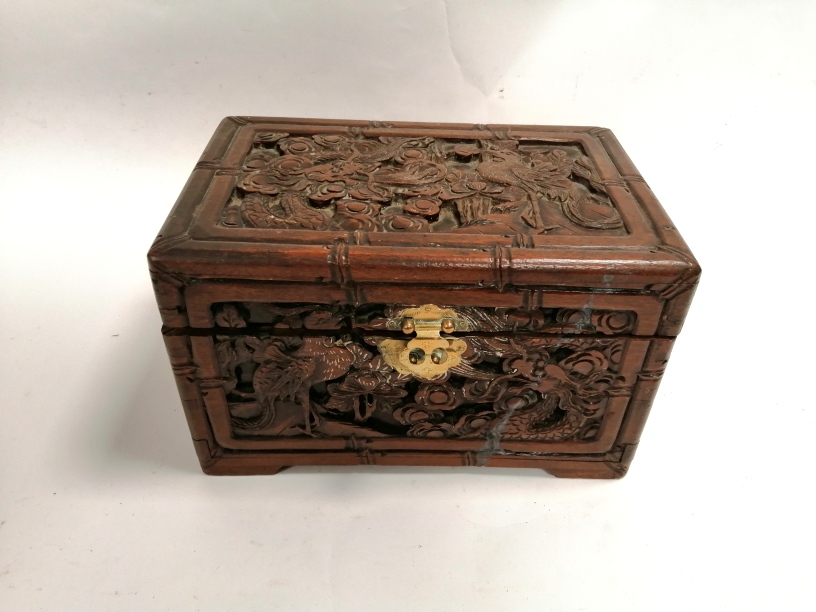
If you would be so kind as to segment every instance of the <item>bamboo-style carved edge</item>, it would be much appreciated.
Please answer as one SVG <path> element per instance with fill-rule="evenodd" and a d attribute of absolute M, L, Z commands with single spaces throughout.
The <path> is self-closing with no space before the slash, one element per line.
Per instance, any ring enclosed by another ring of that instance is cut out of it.
<path fill-rule="evenodd" d="M 163 335 L 166 349 L 173 371 L 179 394 L 194 446 L 202 468 L 205 473 L 214 465 L 219 448 L 214 438 L 212 430 L 204 410 L 203 398 L 197 382 L 197 375 L 198 367 L 194 362 L 187 337 Z"/>
<path fill-rule="evenodd" d="M 288 467 L 301 466 L 354 466 L 469 467 L 513 468 L 541 469 L 556 477 L 575 478 L 618 479 L 626 475 L 635 445 L 619 446 L 608 453 L 597 455 L 556 455 L 537 457 L 529 457 L 521 455 L 492 455 L 481 457 L 479 452 L 445 451 L 380 451 L 365 449 L 354 451 L 270 453 L 266 452 L 237 452 L 217 450 L 207 459 L 202 459 L 202 472 L 211 475 L 273 475 Z"/>
<path fill-rule="evenodd" d="M 685 264 L 685 268 L 674 278 L 668 282 L 649 285 L 645 287 L 666 300 L 657 334 L 675 337 L 680 331 L 702 273 L 701 267 L 669 216 L 611 130 L 605 129 L 596 129 L 591 132 L 599 138 L 634 195 L 646 212 L 655 233 L 663 243 L 656 249 L 674 257 Z"/>
<path fill-rule="evenodd" d="M 664 374 L 674 343 L 674 338 L 652 338 L 641 369 L 637 376 L 637 382 L 634 388 L 627 411 L 620 429 L 617 440 L 617 445 L 634 445 L 638 444 L 660 383 Z"/>
<path fill-rule="evenodd" d="M 151 271 L 151 278 L 163 326 L 170 328 L 183 328 L 189 326 L 189 321 L 184 294 L 184 290 L 187 284 L 185 280 L 174 275 Z"/>
<path fill-rule="evenodd" d="M 436 129 L 448 128 L 460 131 L 472 131 L 499 132 L 496 137 L 505 137 L 500 133 L 510 130 L 540 130 L 545 129 L 552 132 L 572 132 L 593 133 L 593 131 L 606 129 L 593 126 L 547 126 L 527 124 L 482 124 L 460 123 L 438 123 L 420 122 L 346 119 L 304 118 L 280 117 L 243 116 L 232 116 L 225 119 L 237 126 L 251 125 L 262 126 L 273 124 L 289 124 L 320 127 L 343 126 L 374 129 L 411 128 L 430 128 L 436 125 Z"/>
<path fill-rule="evenodd" d="M 219 125 L 204 150 L 152 245 L 148 255 L 151 264 L 157 259 L 160 253 L 175 245 L 189 240 L 189 231 L 194 221 L 196 208 L 200 205 L 215 173 L 222 166 L 223 158 L 229 150 L 234 138 L 238 132 L 238 126 L 229 118 L 225 118 Z"/>
<path fill-rule="evenodd" d="M 352 270 L 357 284 L 383 283 L 386 278 L 392 283 L 409 284 L 449 284 L 499 288 L 553 286 L 595 287 L 599 289 L 629 289 L 658 292 L 665 283 L 683 277 L 689 268 L 688 262 L 667 250 L 645 248 L 621 250 L 609 249 L 547 249 L 531 255 L 531 250 L 506 247 L 498 254 L 494 248 L 447 248 L 443 250 L 420 246 L 409 249 L 357 246 L 341 240 L 332 245 L 279 245 L 189 241 L 166 250 L 151 261 L 152 269 L 205 279 L 230 279 L 324 283 L 348 279 Z M 428 262 L 439 259 L 441 252 L 445 266 L 436 265 L 430 274 Z M 339 264 L 346 267 L 345 275 L 336 268 Z M 339 260 L 335 251 L 339 248 L 344 249 Z"/>

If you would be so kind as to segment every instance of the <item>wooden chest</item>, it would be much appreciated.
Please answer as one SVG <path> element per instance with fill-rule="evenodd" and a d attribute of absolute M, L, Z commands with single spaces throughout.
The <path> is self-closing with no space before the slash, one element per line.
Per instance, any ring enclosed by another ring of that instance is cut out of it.
<path fill-rule="evenodd" d="M 270 474 L 286 466 L 308 464 L 538 467 L 556 476 L 614 478 L 626 474 L 670 352 L 698 282 L 700 269 L 682 238 L 610 131 L 601 128 L 401 123 L 231 117 L 221 122 L 149 253 L 150 269 L 164 326 L 163 334 L 203 471 L 214 474 Z"/>

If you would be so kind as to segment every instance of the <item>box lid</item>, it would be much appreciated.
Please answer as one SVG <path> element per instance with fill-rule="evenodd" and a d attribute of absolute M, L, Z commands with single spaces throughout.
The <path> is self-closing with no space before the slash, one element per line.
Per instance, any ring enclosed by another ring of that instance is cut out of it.
<path fill-rule="evenodd" d="M 696 285 L 701 270 L 682 238 L 610 130 L 602 128 L 346 121 L 231 116 L 221 123 L 194 170 L 148 255 L 152 271 L 196 279 L 266 280 L 359 287 L 383 284 L 496 288 L 578 288 L 605 291 L 650 291 L 669 298 Z"/>

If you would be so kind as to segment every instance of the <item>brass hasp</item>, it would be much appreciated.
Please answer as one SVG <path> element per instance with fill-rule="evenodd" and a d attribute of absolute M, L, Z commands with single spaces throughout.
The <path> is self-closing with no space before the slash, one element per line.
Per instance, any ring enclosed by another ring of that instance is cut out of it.
<path fill-rule="evenodd" d="M 405 309 L 387 322 L 387 329 L 417 335 L 411 339 L 384 339 L 378 343 L 378 347 L 386 362 L 402 374 L 409 374 L 421 379 L 430 380 L 441 378 L 448 370 L 461 363 L 461 356 L 467 349 L 466 341 L 458 338 L 444 338 L 439 334 L 469 330 L 469 325 L 452 310 L 438 307 L 432 304 L 428 304 L 418 307 Z"/>

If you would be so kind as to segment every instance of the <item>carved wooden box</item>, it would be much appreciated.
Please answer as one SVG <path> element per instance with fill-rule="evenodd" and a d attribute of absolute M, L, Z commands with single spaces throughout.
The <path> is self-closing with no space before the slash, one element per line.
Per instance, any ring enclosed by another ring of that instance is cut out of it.
<path fill-rule="evenodd" d="M 666 362 L 698 282 L 701 269 L 659 203 L 609 130 L 599 128 L 366 122 L 232 117 L 221 122 L 149 253 L 150 268 L 163 321 L 163 334 L 203 471 L 214 474 L 274 473 L 285 466 L 308 464 L 538 467 L 558 476 L 613 478 L 624 475 L 631 461 Z"/>

